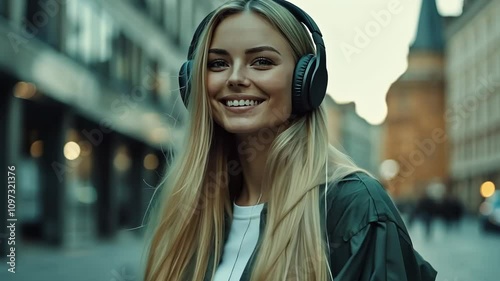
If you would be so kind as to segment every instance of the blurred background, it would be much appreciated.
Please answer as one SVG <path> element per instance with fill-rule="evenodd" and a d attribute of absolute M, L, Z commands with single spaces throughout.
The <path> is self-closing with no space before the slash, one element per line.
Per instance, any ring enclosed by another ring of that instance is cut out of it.
<path fill-rule="evenodd" d="M 139 265 L 143 247 L 143 221 L 156 186 L 160 183 L 168 167 L 173 143 L 178 140 L 186 116 L 178 94 L 177 73 L 184 60 L 194 30 L 203 17 L 223 1 L 169 0 L 0 0 L 0 165 L 3 174 L 0 198 L 0 280 L 91 280 L 128 281 L 141 280 Z M 500 0 L 459 0 L 460 11 L 453 15 L 444 13 L 440 7 L 451 1 L 422 0 L 416 1 L 380 0 L 377 7 L 363 7 L 363 1 L 345 17 L 365 16 L 353 26 L 348 26 L 350 40 L 328 45 L 341 68 L 332 73 L 333 85 L 338 73 L 352 65 L 352 55 L 368 54 L 370 47 L 402 46 L 400 52 L 381 55 L 385 61 L 397 56 L 404 66 L 383 85 L 380 97 L 368 107 L 360 101 L 345 102 L 340 89 L 331 86 L 327 98 L 330 141 L 350 155 L 358 165 L 368 170 L 382 181 L 405 219 L 416 248 L 438 271 L 438 281 L 497 281 L 500 273 L 500 115 Z M 378 81 L 391 65 L 377 62 L 366 76 L 358 65 L 359 74 L 338 82 L 356 87 Z M 400 44 L 401 36 L 381 40 L 384 36 L 404 27 L 397 21 L 411 14 L 416 17 L 408 26 L 410 43 Z M 296 1 L 299 6 L 318 3 L 337 11 L 343 7 L 340 1 Z M 325 38 L 335 35 L 340 26 L 329 25 L 319 19 Z M 13 254 L 10 248 L 15 237 L 15 274 L 9 272 Z M 377 95 L 369 90 L 358 95 L 358 100 L 366 101 Z M 10 204 L 8 194 L 15 195 L 15 206 Z M 15 184 L 15 194 L 8 187 L 9 182 Z M 8 174 L 13 165 L 15 178 Z M 377 112 L 370 120 L 369 112 Z M 328 16 L 329 8 L 321 11 Z"/>

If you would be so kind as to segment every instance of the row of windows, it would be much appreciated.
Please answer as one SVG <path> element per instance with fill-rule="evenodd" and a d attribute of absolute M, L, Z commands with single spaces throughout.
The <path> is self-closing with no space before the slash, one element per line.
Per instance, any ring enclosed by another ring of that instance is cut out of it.
<path fill-rule="evenodd" d="M 188 44 L 191 38 L 190 36 L 184 36 L 187 34 L 191 34 L 197 25 L 208 12 L 213 9 L 216 1 L 203 1 L 193 0 L 189 1 L 185 0 L 134 0 L 137 4 L 140 7 L 151 16 L 151 17 L 158 25 L 162 26 L 172 38 L 176 44 L 184 45 Z M 186 15 L 190 15 L 192 17 L 186 17 Z"/>
<path fill-rule="evenodd" d="M 500 74 L 500 53 L 497 46 L 500 44 L 500 18 L 496 15 L 500 14 L 500 2 L 493 1 L 480 12 L 448 41 L 448 64 L 447 71 L 453 76 L 460 76 L 459 72 L 462 72 L 465 68 L 474 73 L 467 73 L 467 78 L 475 74 L 480 77 L 483 77 L 490 73 L 495 73 Z"/>
<path fill-rule="evenodd" d="M 500 22 L 498 18 L 491 16 L 496 8 L 500 14 L 500 4 L 496 3 L 494 9 L 488 8 L 477 15 L 462 32 L 457 33 L 450 41 L 449 53 L 447 66 L 448 96 L 448 108 L 461 118 L 455 118 L 455 123 L 460 122 L 460 126 L 454 126 L 451 134 L 458 138 L 466 137 L 465 134 L 475 134 L 474 130 L 482 131 L 495 122 L 500 122 L 500 83 L 500 51 L 497 47 L 500 42 Z M 481 34 L 485 35 L 487 44 L 475 45 L 466 42 L 470 40 L 475 41 L 476 37 L 472 38 L 475 28 L 481 29 L 477 38 L 483 38 Z M 495 21 L 499 21 L 497 25 L 490 25 Z M 465 48 L 467 44 L 471 47 Z"/>
<path fill-rule="evenodd" d="M 156 70 L 157 61 L 147 56 L 141 46 L 130 39 L 126 35 L 105 10 L 89 1 L 69 0 L 66 5 L 66 16 L 64 19 L 66 30 L 65 35 L 65 39 L 62 43 L 62 51 L 66 53 L 71 57 L 83 63 L 97 72 L 100 76 L 116 85 L 122 86 L 125 93 L 131 93 L 131 88 L 141 85 L 140 79 L 146 75 L 146 70 Z M 142 87 L 141 90 L 148 92 L 148 96 L 155 102 L 160 94 L 157 88 L 148 88 Z"/>
<path fill-rule="evenodd" d="M 488 55 L 477 53 L 477 59 L 471 60 L 466 64 L 458 65 L 454 62 L 460 60 L 460 56 L 448 56 L 447 76 L 450 81 L 449 86 L 452 93 L 458 99 L 457 95 L 460 90 L 464 96 L 464 92 L 469 92 L 477 90 L 477 83 L 482 83 L 483 80 L 487 80 L 496 77 L 500 77 L 500 49 L 496 48 L 487 50 Z M 498 42 L 500 45 L 500 40 Z"/>
<path fill-rule="evenodd" d="M 500 2 L 496 1 L 492 1 L 469 22 L 449 40 L 449 53 L 451 57 L 457 58 L 457 60 L 453 62 L 459 66 L 469 60 L 473 60 L 479 54 L 487 54 L 489 50 L 495 50 L 500 38 L 500 19 L 498 16 L 500 13 Z"/>
<path fill-rule="evenodd" d="M 461 142 L 454 145 L 453 153 L 452 157 L 453 161 L 459 161 L 482 160 L 497 159 L 500 155 L 500 130 L 496 132 L 483 137 L 474 139 L 470 142 Z"/>
<path fill-rule="evenodd" d="M 500 123 L 500 88 L 495 91 L 488 91 L 483 93 L 484 96 L 475 96 L 471 95 L 452 105 L 448 108 L 447 115 L 448 126 L 454 139 L 457 140 L 461 140 L 488 130 Z"/>
<path fill-rule="evenodd" d="M 157 101 L 160 95 L 175 90 L 164 87 L 171 84 L 177 78 L 171 74 L 174 67 L 161 65 L 157 59 L 146 53 L 145 47 L 149 42 L 137 42 L 132 39 L 115 18 L 106 10 L 104 2 L 88 0 L 42 0 L 38 1 L 18 0 L 0 1 L 0 16 L 17 23 L 38 38 L 57 50 L 89 68 L 105 81 L 121 87 L 122 91 L 130 93 L 145 80 L 168 80 L 159 87 L 160 83 L 153 83 L 154 87 L 142 87 L 141 89 L 147 91 L 152 101 Z M 194 6 L 192 1 L 180 0 L 130 0 L 126 5 L 134 4 L 130 7 L 142 7 L 137 14 L 155 21 L 151 24 L 162 27 L 167 36 L 176 48 L 183 50 L 187 48 L 194 25 L 208 8 L 203 5 Z M 150 36 L 159 36 L 153 32 Z M 193 15 L 195 10 L 198 16 Z"/>

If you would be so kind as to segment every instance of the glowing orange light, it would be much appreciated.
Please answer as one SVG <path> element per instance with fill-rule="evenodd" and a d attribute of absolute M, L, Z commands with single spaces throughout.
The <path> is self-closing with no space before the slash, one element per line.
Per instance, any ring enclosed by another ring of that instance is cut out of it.
<path fill-rule="evenodd" d="M 480 191 L 481 195 L 485 198 L 491 197 L 494 193 L 495 191 L 495 187 L 494 183 L 490 181 L 485 181 L 481 186 Z"/>
<path fill-rule="evenodd" d="M 151 153 L 147 155 L 146 156 L 143 163 L 145 168 L 149 170 L 153 170 L 157 168 L 159 165 L 159 161 L 158 157 L 154 154 Z"/>
<path fill-rule="evenodd" d="M 41 140 L 37 140 L 32 143 L 30 147 L 30 153 L 33 158 L 38 158 L 42 156 L 43 154 L 43 141 Z"/>
<path fill-rule="evenodd" d="M 15 85 L 14 90 L 14 96 L 18 98 L 27 99 L 29 99 L 33 97 L 36 93 L 36 87 L 34 84 L 25 82 L 24 81 L 20 81 Z"/>

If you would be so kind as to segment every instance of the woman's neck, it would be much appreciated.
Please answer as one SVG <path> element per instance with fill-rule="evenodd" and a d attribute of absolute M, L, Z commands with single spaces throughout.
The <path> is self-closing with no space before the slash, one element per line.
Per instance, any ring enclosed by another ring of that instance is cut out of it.
<path fill-rule="evenodd" d="M 265 171 L 269 148 L 272 141 L 259 137 L 259 135 L 254 135 L 250 136 L 237 136 L 237 149 L 244 176 L 243 181 L 243 186 L 239 196 L 235 201 L 237 205 L 244 206 L 255 205 L 262 193 L 260 203 L 267 202 L 266 191 L 261 189 L 263 177 Z"/>

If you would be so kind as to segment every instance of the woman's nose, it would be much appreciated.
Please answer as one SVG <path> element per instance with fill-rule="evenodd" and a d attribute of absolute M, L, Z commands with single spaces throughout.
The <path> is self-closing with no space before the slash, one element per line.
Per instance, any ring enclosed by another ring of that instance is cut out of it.
<path fill-rule="evenodd" d="M 238 87 L 236 86 L 244 87 L 249 85 L 249 81 L 247 77 L 246 72 L 243 66 L 234 65 L 232 69 L 231 75 L 229 77 L 227 81 L 227 85 L 230 87 Z"/>

